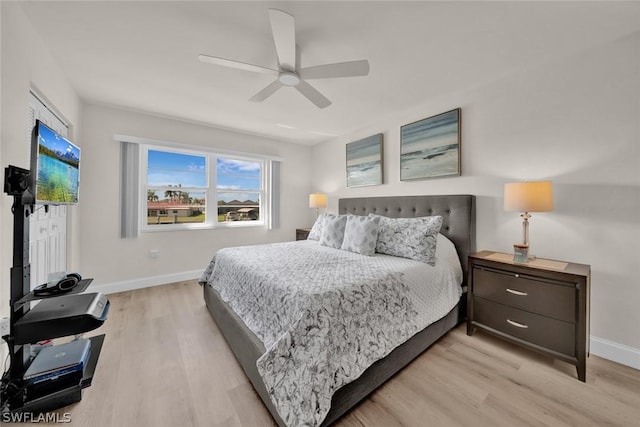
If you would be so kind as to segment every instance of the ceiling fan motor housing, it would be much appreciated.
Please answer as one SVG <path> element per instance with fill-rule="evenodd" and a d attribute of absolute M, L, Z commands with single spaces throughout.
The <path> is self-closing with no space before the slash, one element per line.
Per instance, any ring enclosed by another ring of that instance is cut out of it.
<path fill-rule="evenodd" d="M 297 73 L 288 71 L 283 71 L 279 73 L 278 79 L 283 85 L 288 86 L 296 86 L 300 83 L 300 79 Z"/>

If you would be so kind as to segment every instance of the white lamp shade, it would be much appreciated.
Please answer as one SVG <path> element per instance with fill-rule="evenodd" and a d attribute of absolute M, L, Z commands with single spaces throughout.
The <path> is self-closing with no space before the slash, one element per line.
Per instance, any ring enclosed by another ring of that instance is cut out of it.
<path fill-rule="evenodd" d="M 314 193 L 309 195 L 309 207 L 312 208 L 326 208 L 327 204 L 327 198 L 326 194 L 318 193 Z"/>
<path fill-rule="evenodd" d="M 504 187 L 504 211 L 530 212 L 545 212 L 553 210 L 553 190 L 551 181 L 540 181 L 536 182 L 506 183 Z"/>

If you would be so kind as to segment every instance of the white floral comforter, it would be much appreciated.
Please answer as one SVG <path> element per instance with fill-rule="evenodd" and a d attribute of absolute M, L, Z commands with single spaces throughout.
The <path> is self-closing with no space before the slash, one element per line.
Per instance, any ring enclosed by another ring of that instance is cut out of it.
<path fill-rule="evenodd" d="M 257 368 L 280 416 L 288 426 L 320 425 L 330 408 L 332 396 L 340 387 L 356 379 L 372 364 L 385 356 L 420 330 L 446 314 L 457 303 L 461 293 L 455 274 L 446 269 L 431 266 L 415 261 L 383 255 L 371 257 L 321 246 L 312 240 L 255 246 L 228 248 L 218 251 L 200 280 L 212 286 L 264 344 L 266 351 L 257 361 Z M 438 277 L 434 280 L 425 280 L 425 270 L 431 269 Z M 434 284 L 446 276 L 453 285 Z M 441 300 L 429 302 L 436 296 Z"/>

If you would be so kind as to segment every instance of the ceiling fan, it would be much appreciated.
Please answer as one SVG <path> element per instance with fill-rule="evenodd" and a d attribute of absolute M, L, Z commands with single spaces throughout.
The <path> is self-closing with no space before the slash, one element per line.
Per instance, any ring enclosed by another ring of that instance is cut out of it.
<path fill-rule="evenodd" d="M 259 102 L 263 101 L 272 95 L 283 86 L 293 87 L 319 108 L 324 108 L 330 105 L 331 101 L 305 81 L 311 79 L 336 78 L 343 77 L 366 76 L 369 72 L 369 64 L 367 60 L 359 60 L 300 68 L 297 59 L 294 16 L 276 9 L 269 9 L 269 15 L 279 67 L 274 69 L 223 58 L 200 54 L 199 60 L 207 63 L 270 75 L 277 77 L 274 81 L 251 98 L 250 101 Z"/>

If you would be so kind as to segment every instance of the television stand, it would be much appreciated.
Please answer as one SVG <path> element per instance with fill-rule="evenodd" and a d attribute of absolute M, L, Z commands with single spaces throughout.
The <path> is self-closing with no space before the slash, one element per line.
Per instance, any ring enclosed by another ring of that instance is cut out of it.
<path fill-rule="evenodd" d="M 29 191 L 29 170 L 9 165 L 5 170 L 4 192 L 13 197 L 12 213 L 14 218 L 13 237 L 13 262 L 11 270 L 10 311 L 10 334 L 2 337 L 7 343 L 9 348 L 10 368 L 2 377 L 1 402 L 1 411 L 19 413 L 39 413 L 51 411 L 81 400 L 83 389 L 91 385 L 104 340 L 104 334 L 88 338 L 91 342 L 90 353 L 83 370 L 82 377 L 70 385 L 69 382 L 61 383 L 58 389 L 54 383 L 49 393 L 33 398 L 27 396 L 23 376 L 30 363 L 30 345 L 41 340 L 83 333 L 95 329 L 103 324 L 107 317 L 109 306 L 108 299 L 101 294 L 82 294 L 93 279 L 82 279 L 75 288 L 63 294 L 35 296 L 30 288 L 29 239 L 29 218 L 34 210 L 34 197 Z M 32 311 L 30 302 L 47 299 L 46 303 L 36 305 Z M 57 305 L 57 301 L 65 302 Z"/>

